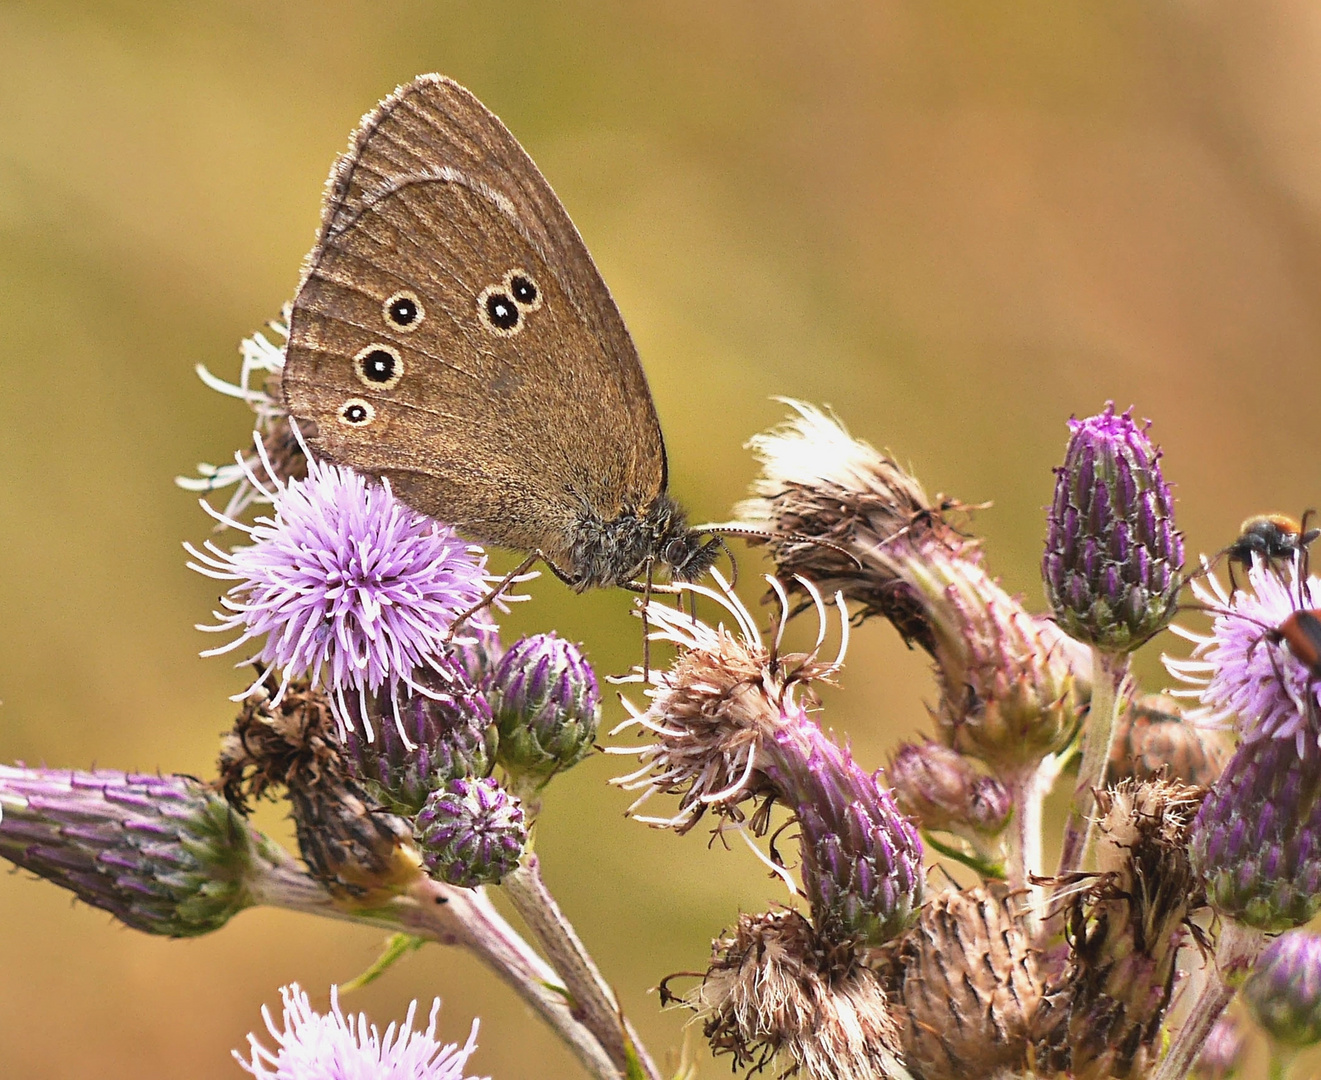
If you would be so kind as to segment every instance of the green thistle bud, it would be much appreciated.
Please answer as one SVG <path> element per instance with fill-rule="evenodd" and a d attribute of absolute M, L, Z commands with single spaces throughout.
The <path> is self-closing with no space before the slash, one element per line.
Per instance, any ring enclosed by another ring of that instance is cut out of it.
<path fill-rule="evenodd" d="M 600 715 L 599 693 L 594 673 L 577 646 L 551 633 L 528 636 L 514 644 L 502 658 L 489 678 L 488 695 L 499 731 L 498 761 L 512 776 L 529 777 L 542 784 L 550 777 L 578 763 L 592 752 Z"/>

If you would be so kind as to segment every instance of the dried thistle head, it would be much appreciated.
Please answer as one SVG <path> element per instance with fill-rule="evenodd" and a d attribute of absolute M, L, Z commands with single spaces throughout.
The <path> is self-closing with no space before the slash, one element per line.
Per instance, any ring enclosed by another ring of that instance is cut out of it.
<path fill-rule="evenodd" d="M 1023 899 L 997 883 L 961 891 L 947 890 L 926 903 L 915 927 L 899 940 L 894 954 L 903 1009 L 897 1018 L 901 1021 L 905 1062 L 923 1080 L 959 1080 L 996 1075 L 999 1070 L 1021 1071 L 1028 1062 L 1029 1026 L 1042 994 L 1042 980 L 1030 933 L 1024 923 Z"/>
<path fill-rule="evenodd" d="M 808 654 L 781 654 L 778 637 L 769 647 L 763 641 L 750 613 L 726 586 L 720 593 L 697 586 L 682 586 L 717 601 L 733 621 L 733 631 L 721 623 L 714 627 L 657 602 L 648 605 L 647 616 L 655 637 L 673 643 L 681 650 L 669 670 L 649 670 L 651 707 L 640 713 L 625 701 L 633 716 L 610 732 L 613 736 L 634 726 L 653 741 L 639 747 L 610 747 L 609 753 L 636 755 L 642 764 L 637 771 L 612 781 L 625 789 L 643 791 L 628 811 L 632 813 L 655 794 L 678 795 L 679 811 L 668 818 L 638 818 L 646 823 L 687 832 L 707 810 L 741 821 L 740 803 L 757 798 L 773 798 L 776 790 L 766 776 L 767 747 L 788 716 L 799 713 L 798 695 L 811 692 L 811 682 L 831 678 L 840 668 L 847 645 L 847 619 L 843 620 L 840 652 L 833 663 L 817 659 L 826 631 L 826 606 L 811 584 L 822 623 L 816 649 Z"/>
<path fill-rule="evenodd" d="M 893 622 L 905 640 L 931 650 L 932 643 L 920 603 L 915 605 L 907 584 L 897 577 L 885 556 L 939 549 L 956 558 L 975 560 L 977 544 L 950 524 L 946 515 L 962 506 L 953 500 L 931 500 L 917 480 L 892 459 L 852 436 L 836 418 L 807 403 L 783 399 L 797 414 L 748 443 L 762 464 L 763 475 L 753 486 L 753 496 L 735 508 L 739 525 L 764 535 L 780 576 L 787 581 L 802 576 L 829 594 L 837 591 L 858 605 L 857 620 L 880 614 Z M 831 546 L 809 543 L 804 537 L 828 541 Z"/>
<path fill-rule="evenodd" d="M 220 785 L 230 803 L 245 811 L 251 800 L 269 794 L 273 786 L 283 787 L 288 794 L 301 854 L 311 873 L 339 900 L 354 908 L 375 906 L 417 880 L 422 863 L 408 820 L 383 811 L 352 776 L 344 761 L 336 722 L 324 694 L 305 682 L 289 685 L 276 705 L 271 705 L 274 689 L 267 681 L 249 695 L 231 733 L 224 738 L 220 761 Z"/>
<path fill-rule="evenodd" d="M 1063 970 L 1052 978 L 1034 1026 L 1037 1059 L 1082 1080 L 1143 1077 L 1159 1053 L 1161 1028 L 1173 994 L 1177 956 L 1191 910 L 1205 902 L 1188 856 L 1188 833 L 1204 792 L 1170 780 L 1138 782 L 1128 781 L 1098 794 L 1098 875 L 1071 896 L 1067 924 L 1069 959 Z"/>
<path fill-rule="evenodd" d="M 744 914 L 732 933 L 713 942 L 712 961 L 700 985 L 683 1002 L 695 1011 L 714 1053 L 732 1055 L 734 1069 L 762 1069 L 774 1063 L 816 1080 L 879 1080 L 897 1076 L 899 1037 L 879 975 L 859 962 L 852 951 L 823 943 L 807 920 L 793 910 L 757 915 Z"/>

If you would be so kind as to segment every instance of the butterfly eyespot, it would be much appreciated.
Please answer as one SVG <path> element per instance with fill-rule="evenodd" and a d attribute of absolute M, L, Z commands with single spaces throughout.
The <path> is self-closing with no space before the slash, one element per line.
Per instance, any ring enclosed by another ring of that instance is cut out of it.
<path fill-rule="evenodd" d="M 479 295 L 477 304 L 479 319 L 487 329 L 501 336 L 512 336 L 522 329 L 522 308 L 499 286 L 490 286 Z"/>
<path fill-rule="evenodd" d="M 362 427 L 371 423 L 375 416 L 375 409 L 370 403 L 362 399 L 354 398 L 344 402 L 339 411 L 339 418 L 342 423 L 352 427 Z"/>
<path fill-rule="evenodd" d="M 386 322 L 395 329 L 406 333 L 415 330 L 425 318 L 425 310 L 416 294 L 408 290 L 401 290 L 390 297 L 383 303 L 383 311 Z"/>
<path fill-rule="evenodd" d="M 391 346 L 375 343 L 364 348 L 355 356 L 353 361 L 355 373 L 361 382 L 373 389 L 390 389 L 397 385 L 403 375 L 404 367 L 402 359 L 398 351 Z"/>
<path fill-rule="evenodd" d="M 541 307 L 541 292 L 534 278 L 525 271 L 516 268 L 505 275 L 504 286 L 519 307 L 527 311 L 535 311 Z"/>

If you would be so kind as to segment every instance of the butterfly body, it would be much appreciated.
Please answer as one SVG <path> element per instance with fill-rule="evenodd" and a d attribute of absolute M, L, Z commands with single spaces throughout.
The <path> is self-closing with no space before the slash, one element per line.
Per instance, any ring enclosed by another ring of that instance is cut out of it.
<path fill-rule="evenodd" d="M 316 454 L 388 480 L 404 503 L 454 525 L 477 541 L 537 553 L 576 589 L 626 583 L 658 566 L 680 580 L 700 576 L 714 561 L 716 548 L 688 526 L 682 509 L 667 493 L 666 451 L 645 376 L 621 316 L 572 222 L 535 165 L 500 121 L 463 87 L 430 74 L 400 88 L 365 117 L 328 179 L 318 243 L 309 256 L 293 307 L 282 385 L 287 405 Z"/>

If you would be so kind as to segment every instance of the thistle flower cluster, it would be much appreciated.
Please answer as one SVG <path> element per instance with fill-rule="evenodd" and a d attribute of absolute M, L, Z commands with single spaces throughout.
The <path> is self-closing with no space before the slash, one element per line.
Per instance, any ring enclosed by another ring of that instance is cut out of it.
<path fill-rule="evenodd" d="M 790 420 L 751 443 L 765 470 L 738 522 L 765 544 L 778 572 L 765 578 L 775 610 L 767 633 L 722 577 L 678 587 L 718 607 L 714 622 L 653 598 L 644 611 L 654 641 L 674 648 L 670 663 L 637 669 L 639 700 L 613 734 L 631 730 L 637 767 L 614 783 L 634 793 L 631 816 L 680 835 L 707 821 L 721 837 L 741 837 L 789 891 L 785 905 L 743 914 L 712 943 L 710 965 L 695 986 L 663 997 L 697 1013 L 706 1041 L 738 1069 L 796 1071 L 813 1080 L 992 1080 L 1031 1075 L 1089 1079 L 1231 1075 L 1242 1046 L 1215 1024 L 1234 989 L 1222 976 L 1255 968 L 1244 992 L 1254 1017 L 1281 1044 L 1316 1040 L 1321 952 L 1310 935 L 1265 939 L 1321 912 L 1321 681 L 1281 627 L 1315 603 L 1303 556 L 1253 564 L 1245 592 L 1203 577 L 1192 590 L 1216 618 L 1187 661 L 1168 660 L 1196 708 L 1136 688 L 1125 657 L 1171 623 L 1184 554 L 1158 452 L 1129 412 L 1074 420 L 1050 508 L 1042 570 L 1050 613 L 1034 612 L 995 579 L 956 499 L 929 497 L 917 479 L 816 408 L 793 402 Z M 260 334 L 248 342 L 236 395 L 255 409 L 258 432 L 234 465 L 204 470 L 195 488 L 237 487 L 219 521 L 239 543 L 213 538 L 189 550 L 194 568 L 225 585 L 212 629 L 258 669 L 222 747 L 218 780 L 0 767 L 0 853 L 142 931 L 179 937 L 212 932 L 245 907 L 265 902 L 393 928 L 473 949 L 561 1034 L 597 1078 L 660 1075 L 544 883 L 528 844 L 545 787 L 595 748 L 601 705 L 597 678 L 578 647 L 551 632 L 502 643 L 483 552 L 396 499 L 388 483 L 312 457 L 279 405 L 280 349 Z M 286 1080 L 352 1075 L 462 1080 L 477 1032 L 461 1047 L 436 1040 L 437 1002 L 425 1031 L 415 1030 L 416 1008 L 383 1032 L 341 1009 L 335 989 L 326 1015 L 289 985 L 281 1024 L 265 1013 L 272 1049 L 254 1034 L 239 1062 L 249 1074 Z M 866 766 L 820 722 L 817 686 L 840 680 L 852 628 L 879 614 L 931 658 L 933 691 L 928 734 L 898 747 L 883 770 Z M 1060 871 L 1043 866 L 1042 804 L 1059 775 L 1079 769 Z M 247 823 L 253 802 L 282 794 L 290 803 L 302 866 Z M 540 947 L 534 951 L 483 900 L 483 887 L 500 884 Z M 814 611 L 817 639 L 803 652 L 785 647 L 787 622 Z M 1191 943 L 1216 952 L 1215 964 L 1187 979 Z M 1200 987 L 1181 1010 L 1180 987 Z"/>

